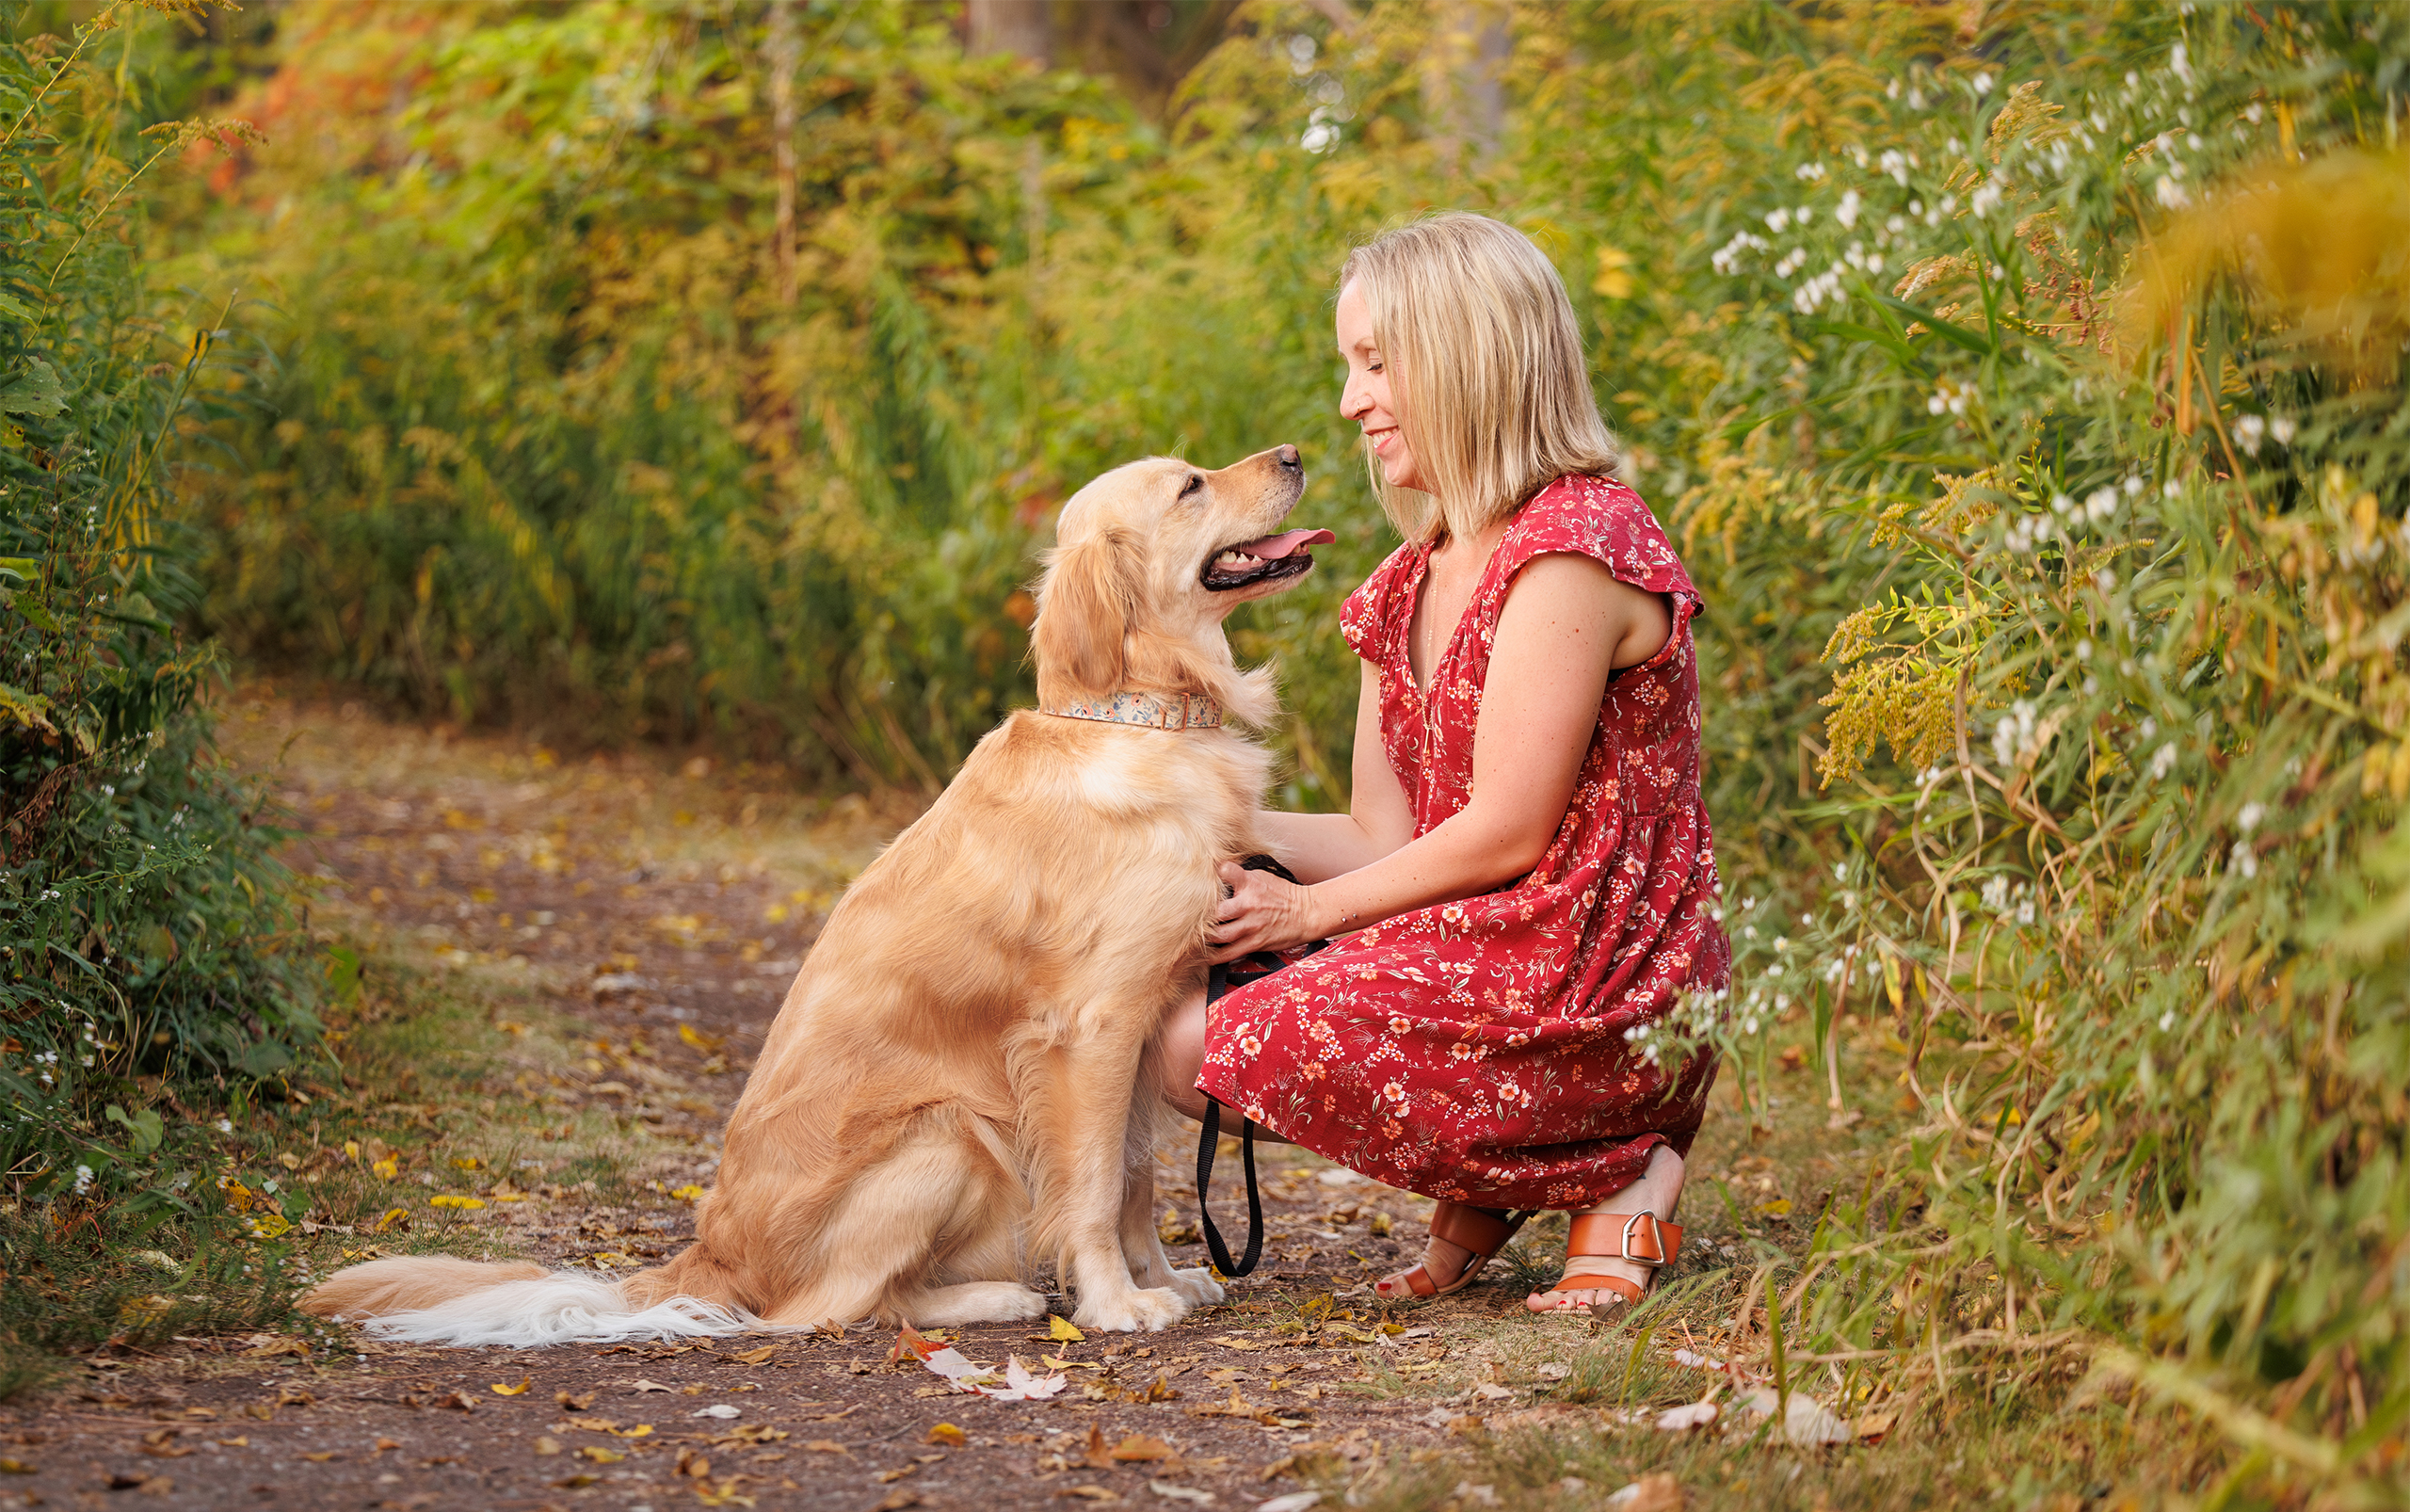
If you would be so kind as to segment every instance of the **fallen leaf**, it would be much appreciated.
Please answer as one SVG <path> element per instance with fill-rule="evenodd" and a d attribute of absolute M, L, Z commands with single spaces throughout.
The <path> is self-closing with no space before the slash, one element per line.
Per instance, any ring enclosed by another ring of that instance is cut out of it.
<path fill-rule="evenodd" d="M 601 1477 L 592 1474 L 581 1472 L 554 1480 L 549 1484 L 558 1488 L 583 1488 L 597 1484 Z"/>
<path fill-rule="evenodd" d="M 1057 1499 L 1081 1499 L 1097 1502 L 1117 1502 L 1120 1500 L 1117 1494 L 1103 1487 L 1093 1485 L 1084 1485 L 1064 1488 L 1054 1493 Z"/>
<path fill-rule="evenodd" d="M 528 1391 L 533 1377 L 523 1378 L 516 1387 L 496 1383 L 489 1388 L 495 1394 L 505 1396 L 515 1396 L 522 1394 Z"/>
<path fill-rule="evenodd" d="M 692 1024 L 682 1021 L 679 1025 L 679 1038 L 690 1047 L 708 1054 L 721 1049 L 725 1042 L 725 1037 L 707 1035 L 696 1029 Z"/>
<path fill-rule="evenodd" d="M 696 1418 L 732 1419 L 741 1415 L 741 1409 L 733 1406 L 726 1404 L 715 1404 L 701 1408 L 689 1415 Z"/>
<path fill-rule="evenodd" d="M 1672 1474 L 1659 1472 L 1647 1475 L 1609 1495 L 1603 1505 L 1614 1512 L 1681 1512 L 1686 1503 L 1682 1488 Z"/>
<path fill-rule="evenodd" d="M 996 1384 L 996 1372 L 976 1365 L 949 1345 L 921 1357 L 925 1368 L 946 1378 L 956 1390 L 973 1391 L 1002 1400 L 1036 1400 L 1055 1397 L 1068 1382 L 1061 1374 L 1040 1378 L 1033 1375 L 1016 1357 L 1008 1357 L 1002 1385 Z"/>
<path fill-rule="evenodd" d="M 1110 1451 L 1110 1459 L 1119 1462 L 1146 1462 L 1166 1460 L 1176 1457 L 1176 1451 L 1160 1438 L 1132 1433 Z"/>
<path fill-rule="evenodd" d="M 443 1194 L 429 1198 L 429 1206 L 437 1208 L 458 1210 L 475 1210 L 484 1208 L 487 1204 L 483 1199 L 474 1197 L 452 1194 Z"/>
<path fill-rule="evenodd" d="M 900 1512 L 920 1505 L 921 1498 L 916 1491 L 900 1489 L 890 1493 L 877 1506 L 875 1512 Z"/>
<path fill-rule="evenodd" d="M 598 1464 L 617 1463 L 627 1458 L 622 1453 L 600 1445 L 588 1445 L 580 1449 L 577 1454 Z"/>
<path fill-rule="evenodd" d="M 951 1423 L 940 1422 L 930 1428 L 926 1436 L 926 1442 L 957 1448 L 962 1447 L 967 1443 L 967 1435 L 961 1427 Z"/>
<path fill-rule="evenodd" d="M 260 1334 L 251 1337 L 250 1347 L 244 1352 L 247 1357 L 271 1357 L 284 1355 L 307 1357 L 310 1352 L 308 1342 L 298 1338 Z"/>
<path fill-rule="evenodd" d="M 1307 1490 L 1286 1494 L 1259 1504 L 1254 1512 L 1304 1512 L 1317 1505 L 1322 1501 L 1323 1493 L 1317 1490 Z"/>
<path fill-rule="evenodd" d="M 801 1446 L 807 1452 L 846 1455 L 851 1452 L 845 1445 L 832 1440 L 817 1440 L 808 1441 Z"/>
<path fill-rule="evenodd" d="M 477 1399 L 464 1390 L 452 1391 L 449 1395 L 439 1400 L 437 1406 L 464 1411 L 474 1411 L 477 1405 Z"/>
<path fill-rule="evenodd" d="M 1856 1438 L 1872 1440 L 1879 1439 L 1888 1432 L 1896 1421 L 1896 1413 L 1888 1411 L 1864 1413 L 1853 1425 Z"/>
<path fill-rule="evenodd" d="M 769 1362 L 775 1356 L 779 1347 L 776 1343 L 751 1350 L 734 1353 L 727 1358 L 747 1364 L 758 1365 Z"/>
<path fill-rule="evenodd" d="M 639 1377 L 629 1389 L 635 1392 L 674 1392 L 676 1389 L 652 1381 L 648 1378 Z"/>
<path fill-rule="evenodd" d="M 20 1460 L 13 1457 L 0 1456 L 0 1474 L 9 1474 L 24 1475 L 39 1473 L 39 1467 Z"/>
<path fill-rule="evenodd" d="M 390 1438 L 380 1437 L 377 1441 L 373 1454 L 400 1449 L 402 1446 L 399 1441 Z"/>
<path fill-rule="evenodd" d="M 306 1407 L 313 1404 L 315 1398 L 309 1392 L 297 1386 L 288 1384 L 280 1391 L 276 1405 L 282 1407 Z"/>
<path fill-rule="evenodd" d="M 246 1414 L 263 1422 L 273 1422 L 275 1413 L 272 1405 L 259 1403 L 246 1404 L 243 1410 Z"/>
<path fill-rule="evenodd" d="M 369 1231 L 373 1233 L 382 1233 L 390 1231 L 397 1225 L 407 1228 L 410 1215 L 408 1208 L 394 1207 L 387 1210 L 370 1226 Z"/>
<path fill-rule="evenodd" d="M 1659 1431 L 1673 1433 L 1686 1432 L 1714 1423 L 1720 1410 L 1712 1401 L 1704 1401 L 1671 1408 L 1656 1417 L 1655 1425 Z"/>
<path fill-rule="evenodd" d="M 389 1181 L 396 1178 L 398 1174 L 398 1162 L 397 1157 L 390 1156 L 371 1163 L 371 1168 L 376 1175 Z"/>
<path fill-rule="evenodd" d="M 1217 1336 L 1210 1342 L 1230 1349 L 1244 1351 L 1258 1351 L 1273 1347 L 1273 1343 L 1232 1336 Z"/>
<path fill-rule="evenodd" d="M 225 1447 L 249 1447 L 248 1436 L 239 1436 L 232 1439 L 223 1439 L 213 1440 L 219 1445 Z"/>
<path fill-rule="evenodd" d="M 874 1477 L 878 1483 L 889 1484 L 915 1473 L 919 1467 L 914 1464 L 880 1472 Z"/>
<path fill-rule="evenodd" d="M 323 1463 L 339 1457 L 340 1451 L 324 1451 L 326 1452 L 304 1453 L 298 1457 L 314 1462 Z"/>
<path fill-rule="evenodd" d="M 605 1430 L 619 1438 L 628 1439 L 643 1438 L 651 1435 L 654 1431 L 653 1425 L 647 1424 L 641 1424 L 623 1428 L 612 1428 Z"/>
<path fill-rule="evenodd" d="M 566 1390 L 555 1391 L 555 1404 L 580 1412 L 590 1407 L 595 1399 L 595 1393 L 591 1392 L 574 1394 Z"/>
<path fill-rule="evenodd" d="M 1148 1484 L 1149 1490 L 1159 1498 L 1171 1501 L 1208 1505 L 1216 1500 L 1213 1492 L 1158 1480 L 1150 1480 Z"/>
<path fill-rule="evenodd" d="M 1791 1392 L 1785 1408 L 1779 1396 L 1772 1388 L 1757 1387 L 1738 1404 L 1742 1410 L 1752 1417 L 1771 1417 L 1778 1410 L 1783 1410 L 1782 1438 L 1794 1445 L 1808 1445 L 1850 1442 L 1854 1437 L 1851 1426 L 1804 1391 Z"/>
<path fill-rule="evenodd" d="M 1058 1314 L 1050 1314 L 1048 1320 L 1049 1339 L 1054 1342 L 1070 1343 L 1084 1342 L 1085 1336 L 1069 1319 Z"/>
<path fill-rule="evenodd" d="M 704 1456 L 690 1448 L 683 1448 L 679 1454 L 673 1473 L 698 1479 L 707 1479 L 710 1473 L 710 1460 Z"/>

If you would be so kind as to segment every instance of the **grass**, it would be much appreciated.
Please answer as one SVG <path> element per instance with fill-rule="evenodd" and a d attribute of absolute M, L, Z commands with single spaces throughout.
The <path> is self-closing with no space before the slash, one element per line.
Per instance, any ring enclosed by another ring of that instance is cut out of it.
<path fill-rule="evenodd" d="M 335 1027 L 337 1065 L 321 1070 L 329 1086 L 302 1075 L 281 1100 L 238 1104 L 227 1129 L 185 1147 L 168 1183 L 182 1200 L 165 1205 L 68 1199 L 0 1211 L 0 1402 L 54 1386 L 72 1374 L 75 1357 L 188 1337 L 288 1330 L 320 1341 L 333 1337 L 293 1307 L 316 1276 L 365 1257 L 413 1252 L 496 1259 L 520 1252 L 517 1238 L 496 1225 L 498 1189 L 526 1193 L 519 1201 L 605 1204 L 664 1200 L 641 1174 L 675 1149 L 619 1114 L 562 1103 L 552 1084 L 576 1058 L 576 1034 L 530 991 L 500 975 L 441 970 L 370 943 L 365 979 L 378 983 Z M 292 1227 L 264 1238 L 242 1204 L 273 1195 Z M 434 1208 L 430 1198 L 474 1197 L 478 1208 Z"/>

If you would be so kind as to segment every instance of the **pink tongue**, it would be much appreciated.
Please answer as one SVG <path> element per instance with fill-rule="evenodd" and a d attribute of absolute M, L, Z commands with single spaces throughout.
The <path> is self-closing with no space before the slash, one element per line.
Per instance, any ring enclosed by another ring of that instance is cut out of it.
<path fill-rule="evenodd" d="M 1334 542 L 1337 538 L 1327 529 L 1302 529 L 1264 538 L 1231 549 L 1265 561 L 1283 559 L 1302 546 Z"/>

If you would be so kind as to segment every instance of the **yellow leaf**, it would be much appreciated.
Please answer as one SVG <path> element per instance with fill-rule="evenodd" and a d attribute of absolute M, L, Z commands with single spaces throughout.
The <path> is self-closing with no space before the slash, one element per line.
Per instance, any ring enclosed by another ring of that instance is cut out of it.
<path fill-rule="evenodd" d="M 1084 1342 L 1084 1334 L 1067 1318 L 1058 1314 L 1049 1314 L 1049 1339 L 1058 1342 Z"/>
<path fill-rule="evenodd" d="M 1633 262 L 1630 254 L 1610 247 L 1600 247 L 1597 253 L 1598 271 L 1592 285 L 1594 292 L 1605 298 L 1620 300 L 1630 298 L 1634 289 L 1634 281 L 1628 270 Z"/>
<path fill-rule="evenodd" d="M 1776 1198 L 1757 1204 L 1757 1211 L 1771 1216 L 1785 1216 L 1791 1211 L 1791 1204 L 1788 1198 Z"/>
<path fill-rule="evenodd" d="M 483 1199 L 473 1197 L 447 1194 L 430 1198 L 429 1204 L 433 1207 L 448 1209 L 468 1210 L 482 1209 L 487 1205 Z"/>
<path fill-rule="evenodd" d="M 734 1353 L 730 1358 L 744 1363 L 757 1365 L 766 1363 L 773 1359 L 779 1346 L 774 1343 L 747 1351 Z"/>
<path fill-rule="evenodd" d="M 0 1473 L 23 1475 L 39 1473 L 39 1468 L 12 1457 L 0 1457 Z"/>
<path fill-rule="evenodd" d="M 953 1447 L 963 1447 L 967 1441 L 967 1436 L 963 1428 L 950 1423 L 940 1423 L 930 1427 L 925 1440 L 932 1444 Z"/>
<path fill-rule="evenodd" d="M 1132 1434 L 1110 1451 L 1111 1459 L 1125 1463 L 1166 1460 L 1174 1457 L 1175 1452 L 1165 1440 L 1149 1436 Z"/>
<path fill-rule="evenodd" d="M 484 1164 L 481 1159 L 472 1156 L 456 1156 L 451 1159 L 452 1166 L 464 1171 L 474 1171 L 482 1168 Z"/>
<path fill-rule="evenodd" d="M 395 1179 L 398 1173 L 398 1157 L 389 1155 L 383 1159 L 373 1162 L 371 1167 L 375 1174 L 383 1179 L 390 1180 Z"/>
<path fill-rule="evenodd" d="M 561 1446 L 558 1440 L 547 1435 L 538 1437 L 534 1443 L 534 1452 L 538 1456 L 557 1456 L 560 1452 Z"/>
<path fill-rule="evenodd" d="M 291 1222 L 279 1214 L 269 1211 L 246 1217 L 246 1224 L 252 1235 L 259 1238 L 271 1240 L 280 1237 L 292 1228 Z"/>
<path fill-rule="evenodd" d="M 694 1201 L 705 1194 L 705 1189 L 697 1184 L 687 1183 L 672 1189 L 668 1195 L 682 1201 Z"/>
<path fill-rule="evenodd" d="M 681 1022 L 678 1027 L 681 1040 L 692 1048 L 708 1053 L 721 1049 L 726 1037 L 707 1035 L 698 1030 L 688 1023 Z"/>
<path fill-rule="evenodd" d="M 357 1141 L 345 1141 L 343 1147 L 344 1153 L 347 1159 L 358 1161 L 361 1153 L 361 1147 Z"/>
<path fill-rule="evenodd" d="M 624 1428 L 614 1428 L 607 1430 L 616 1436 L 625 1439 L 642 1438 L 651 1435 L 654 1431 L 653 1425 L 647 1424 L 642 1424 Z"/>
<path fill-rule="evenodd" d="M 490 1385 L 490 1390 L 496 1394 L 506 1396 L 514 1396 L 522 1394 L 528 1391 L 533 1377 L 523 1378 L 517 1386 L 508 1386 L 498 1383 Z"/>
<path fill-rule="evenodd" d="M 322 1463 L 334 1459 L 339 1455 L 340 1451 L 324 1451 L 326 1452 L 305 1453 L 300 1456 L 303 1459 Z"/>
<path fill-rule="evenodd" d="M 601 1446 L 586 1446 L 580 1449 L 578 1453 L 595 1463 L 603 1464 L 619 1462 L 626 1457 L 622 1453 Z"/>
<path fill-rule="evenodd" d="M 388 1210 L 376 1220 L 371 1229 L 372 1232 L 385 1232 L 397 1223 L 406 1221 L 410 1215 L 408 1210 L 401 1207 L 395 1207 Z"/>

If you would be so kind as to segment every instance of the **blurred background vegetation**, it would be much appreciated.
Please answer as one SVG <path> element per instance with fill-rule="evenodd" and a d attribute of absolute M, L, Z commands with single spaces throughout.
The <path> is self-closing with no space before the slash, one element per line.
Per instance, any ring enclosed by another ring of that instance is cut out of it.
<path fill-rule="evenodd" d="M 14 602 L 82 592 L 83 632 L 8 620 L 51 682 L 9 677 L 8 806 L 48 860 L 8 859 L 8 927 L 71 985 L 101 904 L 36 899 L 76 868 L 168 887 L 90 837 L 199 800 L 101 788 L 143 741 L 198 749 L 192 692 L 215 651 L 357 686 L 431 720 L 517 723 L 560 741 L 704 743 L 784 764 L 801 783 L 935 788 L 999 714 L 1028 698 L 1026 584 L 1059 500 L 1101 468 L 1150 451 L 1221 460 L 1294 441 L 1316 479 L 1296 519 L 1339 533 L 1309 584 L 1233 621 L 1242 656 L 1283 668 L 1288 803 L 1343 803 L 1355 680 L 1334 622 L 1340 599 L 1391 546 L 1336 410 L 1330 278 L 1353 241 L 1431 207 L 1478 208 L 1525 228 L 1557 263 L 1592 333 L 1598 393 L 1700 586 L 1711 789 L 1741 977 L 1687 1020 L 1761 1109 L 1773 1025 L 1810 1028 L 1836 1129 L 1899 1097 L 1920 1121 L 1864 1193 L 1836 1196 L 1775 1300 L 1790 1327 L 1905 1419 L 2122 1385 L 2182 1404 L 2230 1440 L 2215 1497 L 2292 1505 L 2313 1485 L 2374 1504 L 2402 1491 L 2410 1257 L 2402 1066 L 2410 1065 L 2410 717 L 2403 353 L 2410 339 L 2410 13 L 2387 3 L 2145 4 L 1150 0 L 426 6 L 293 3 L 155 15 L 94 40 L 72 93 L 26 104 L 89 9 L 20 11 L 8 112 L 18 196 L 7 279 Z M 276 989 L 283 1019 L 169 1032 L 215 1067 L 303 1037 L 309 992 Z M 88 1020 L 197 951 L 89 954 Z M 1901 1086 L 1862 1086 L 1843 1060 L 1842 1022 L 1878 1025 L 1906 1059 Z M 217 970 L 276 973 L 267 917 L 228 923 Z M 262 863 L 230 827 L 185 889 Z M 138 718 L 83 690 L 159 665 Z M 121 182 L 160 140 L 176 151 L 131 194 Z M 123 902 L 129 940 L 170 908 Z"/>

